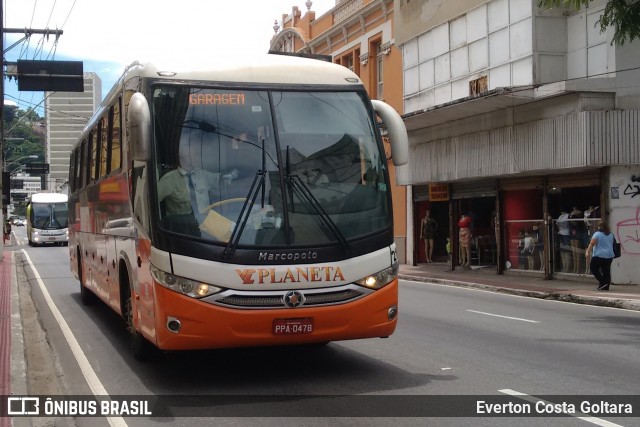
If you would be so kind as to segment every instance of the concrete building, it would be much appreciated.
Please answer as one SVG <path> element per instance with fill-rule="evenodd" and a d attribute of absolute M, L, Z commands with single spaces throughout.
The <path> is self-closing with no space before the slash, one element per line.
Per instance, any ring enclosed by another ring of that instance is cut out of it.
<path fill-rule="evenodd" d="M 68 181 L 70 151 L 84 127 L 101 101 L 102 95 L 102 85 L 101 80 L 94 72 L 84 73 L 84 92 L 47 92 L 45 98 L 46 132 L 46 160 L 50 167 L 50 171 L 45 180 L 46 189 L 55 192 L 59 192 L 63 184 Z"/>
<path fill-rule="evenodd" d="M 39 176 L 31 176 L 25 173 L 18 173 L 11 177 L 13 184 L 10 192 L 12 201 L 15 199 L 19 201 L 24 201 L 29 199 L 32 194 L 42 192 L 41 179 Z"/>
<path fill-rule="evenodd" d="M 402 114 L 402 70 L 401 53 L 396 47 L 394 41 L 393 0 L 337 0 L 334 8 L 319 17 L 311 10 L 312 2 L 306 2 L 307 10 L 305 14 L 295 5 L 290 13 L 282 16 L 282 20 L 274 25 L 275 34 L 271 41 L 270 50 L 286 52 L 294 52 L 330 56 L 334 62 L 353 70 L 361 79 L 370 97 L 385 101 Z M 404 263 L 406 259 L 406 232 L 407 204 L 405 187 L 396 185 L 395 178 L 396 173 L 392 162 L 388 162 L 391 178 L 393 200 L 395 241 L 400 262 Z M 385 149 L 390 152 L 388 144 L 385 143 Z"/>
<path fill-rule="evenodd" d="M 403 55 L 403 93 L 404 119 L 410 134 L 410 163 L 398 169 L 398 184 L 407 185 L 413 208 L 408 210 L 408 263 L 416 264 L 422 261 L 417 240 L 419 220 L 429 208 L 445 233 L 438 238 L 439 255 L 445 256 L 442 238 L 452 238 L 454 266 L 468 256 L 470 266 L 494 268 L 497 274 L 511 273 L 580 279 L 588 275 L 583 253 L 599 217 L 607 219 L 623 249 L 622 257 L 613 261 L 613 283 L 638 283 L 640 273 L 640 165 L 640 41 L 611 46 L 612 30 L 601 33 L 597 24 L 607 1 L 595 0 L 579 12 L 568 9 L 540 10 L 536 0 L 398 0 L 394 1 L 395 41 Z M 457 225 L 463 213 L 473 218 L 471 226 Z M 468 248 L 459 242 L 469 230 L 472 236 Z"/>

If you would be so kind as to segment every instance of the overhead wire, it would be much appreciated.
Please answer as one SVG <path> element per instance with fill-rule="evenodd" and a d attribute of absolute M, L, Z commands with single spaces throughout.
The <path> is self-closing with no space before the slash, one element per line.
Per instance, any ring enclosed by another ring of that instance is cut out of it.
<path fill-rule="evenodd" d="M 45 34 L 38 42 L 32 56 L 34 60 L 38 58 L 42 60 L 44 55 L 44 47 L 49 35 Z M 31 35 L 26 34 L 25 40 L 22 44 L 20 53 L 17 59 L 22 59 L 29 56 Z M 44 60 L 54 60 L 56 54 L 59 41 L 59 37 L 57 35 L 50 49 Z M 74 0 L 68 12 L 60 29 L 64 28 L 74 9 L 77 0 Z M 56 10 L 57 0 L 54 0 L 45 28 L 48 28 L 55 10 Z M 30 26 L 32 28 L 38 3 L 38 0 L 35 0 L 31 19 Z M 31 94 L 31 101 L 29 104 L 33 105 L 33 99 L 37 93 L 33 92 Z M 18 100 L 21 101 L 21 94 Z"/>
<path fill-rule="evenodd" d="M 42 101 L 36 104 L 32 102 L 28 102 L 23 100 L 20 100 L 14 96 L 7 94 L 6 93 L 6 97 L 16 100 L 17 103 L 23 106 L 28 108 L 29 110 L 37 108 L 42 102 Z M 54 112 L 68 116 L 73 118 L 77 118 L 85 120 L 88 120 L 90 117 L 83 116 L 63 111 L 53 108 L 49 107 L 45 107 L 47 111 Z M 52 92 L 47 96 L 51 96 Z"/>
<path fill-rule="evenodd" d="M 49 28 L 49 24 L 54 11 L 56 6 L 57 0 L 54 0 L 51 11 L 49 17 L 45 26 L 45 28 Z"/>

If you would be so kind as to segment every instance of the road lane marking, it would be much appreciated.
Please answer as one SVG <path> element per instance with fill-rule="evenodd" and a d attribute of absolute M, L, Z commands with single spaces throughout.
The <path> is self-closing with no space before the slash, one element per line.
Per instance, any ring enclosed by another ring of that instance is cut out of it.
<path fill-rule="evenodd" d="M 495 290 L 489 290 L 444 283 L 440 283 L 407 279 L 399 279 L 405 282 L 417 285 L 428 285 L 453 289 L 491 294 L 496 296 L 503 297 L 526 299 L 532 301 L 538 301 L 542 303 L 550 303 L 571 305 L 573 307 L 585 309 L 597 309 L 614 310 L 617 312 L 623 312 L 632 313 L 636 315 L 640 314 L 639 310 L 607 306 L 603 306 L 587 304 L 580 304 L 573 302 L 534 297 L 526 295 L 521 295 L 505 293 L 501 293 Z M 618 299 L 630 299 L 623 296 Z M 507 289 L 503 288 L 497 287 L 497 289 Z"/>
<path fill-rule="evenodd" d="M 34 274 L 35 278 L 54 317 L 58 323 L 79 366 L 94 396 L 106 396 L 108 399 L 109 395 L 93 369 L 87 358 L 70 328 L 54 302 L 51 296 L 40 277 L 39 273 L 32 262 L 26 250 L 21 249 Z M 125 420 L 121 417 L 106 417 L 111 427 L 127 427 Z"/>
<path fill-rule="evenodd" d="M 521 318 L 507 316 L 490 313 L 472 310 L 465 310 L 468 312 L 485 315 L 495 317 L 513 320 L 516 320 L 531 323 L 541 323 L 538 321 Z"/>
<path fill-rule="evenodd" d="M 605 427 L 623 427 L 623 426 L 612 422 L 595 417 L 584 414 L 580 412 L 576 412 L 575 414 L 566 414 L 568 415 L 581 420 L 600 426 Z M 542 402 L 553 404 L 553 402 L 549 402 L 545 400 L 541 399 L 510 389 L 502 389 L 497 391 L 498 392 L 522 399 L 523 400 L 533 403 Z"/>

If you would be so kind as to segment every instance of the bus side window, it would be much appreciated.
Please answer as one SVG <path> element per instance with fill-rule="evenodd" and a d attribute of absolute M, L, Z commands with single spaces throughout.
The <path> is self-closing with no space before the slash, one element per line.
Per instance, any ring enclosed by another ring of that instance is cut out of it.
<path fill-rule="evenodd" d="M 121 166 L 121 127 L 120 104 L 120 99 L 119 97 L 115 104 L 110 108 L 111 124 L 110 147 L 110 171 L 118 170 Z"/>
<path fill-rule="evenodd" d="M 79 176 L 78 177 L 78 185 L 80 190 L 86 185 L 87 181 L 87 139 L 84 139 L 81 144 L 80 149 L 81 152 L 79 162 L 78 168 L 76 172 Z"/>
<path fill-rule="evenodd" d="M 108 162 L 109 117 L 108 113 L 100 120 L 100 124 L 99 149 L 100 152 L 99 157 L 99 167 L 97 179 L 105 176 L 110 172 L 108 168 L 110 166 Z"/>
<path fill-rule="evenodd" d="M 88 184 L 94 181 L 97 177 L 98 157 L 99 153 L 98 150 L 96 134 L 96 130 L 90 131 L 89 140 L 89 154 L 90 172 L 88 176 L 87 183 Z"/>
<path fill-rule="evenodd" d="M 71 193 L 72 193 L 76 190 L 75 183 L 75 170 L 74 170 L 76 162 L 77 154 L 77 149 L 73 150 L 72 150 L 70 158 L 69 167 L 69 172 L 68 174 Z"/>

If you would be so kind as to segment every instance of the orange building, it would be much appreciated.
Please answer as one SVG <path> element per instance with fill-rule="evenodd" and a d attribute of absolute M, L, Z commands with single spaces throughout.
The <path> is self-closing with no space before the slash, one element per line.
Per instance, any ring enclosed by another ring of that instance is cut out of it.
<path fill-rule="evenodd" d="M 335 7 L 316 19 L 316 13 L 311 11 L 312 1 L 306 1 L 307 12 L 303 14 L 297 6 L 292 7 L 291 14 L 283 15 L 281 23 L 276 20 L 274 27 L 275 34 L 271 41 L 270 50 L 330 56 L 334 62 L 353 70 L 361 79 L 370 97 L 382 100 L 391 105 L 402 115 L 403 104 L 402 53 L 394 44 L 393 0 L 336 0 Z M 405 187 L 396 185 L 396 173 L 392 162 L 388 162 L 392 186 L 395 238 L 399 261 L 406 264 L 407 244 L 407 193 Z"/>

